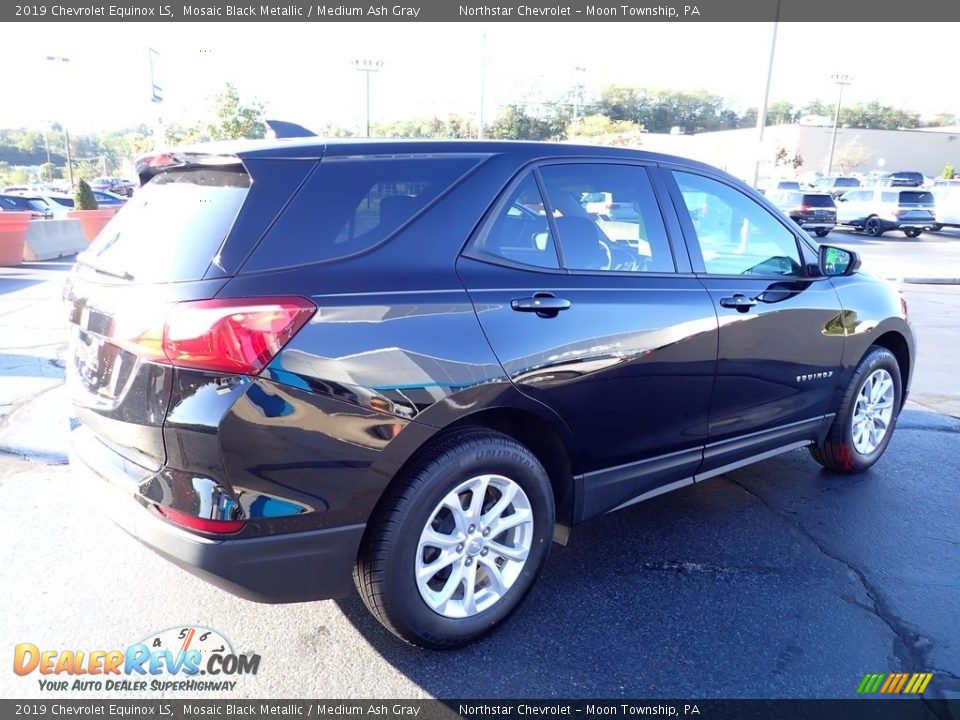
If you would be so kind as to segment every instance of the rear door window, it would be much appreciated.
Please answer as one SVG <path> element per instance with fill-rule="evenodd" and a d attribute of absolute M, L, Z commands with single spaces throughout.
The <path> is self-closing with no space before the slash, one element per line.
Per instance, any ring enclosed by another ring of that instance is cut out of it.
<path fill-rule="evenodd" d="M 201 279 L 228 234 L 247 195 L 250 185 L 250 177 L 239 167 L 235 168 L 195 168 L 167 171 L 155 177 L 130 199 L 104 229 L 87 251 L 85 263 L 103 271 L 139 282 L 175 282 Z"/>
<path fill-rule="evenodd" d="M 480 253 L 512 262 L 542 268 L 559 269 L 559 261 L 540 190 L 532 173 L 528 173 L 518 184 L 498 210 L 494 220 L 478 238 L 474 247 Z"/>
<path fill-rule="evenodd" d="M 268 234 L 258 245 L 243 271 L 252 272 L 334 260 L 355 254 L 380 244 L 415 217 L 429 204 L 452 186 L 482 159 L 475 156 L 429 157 L 324 159 Z"/>

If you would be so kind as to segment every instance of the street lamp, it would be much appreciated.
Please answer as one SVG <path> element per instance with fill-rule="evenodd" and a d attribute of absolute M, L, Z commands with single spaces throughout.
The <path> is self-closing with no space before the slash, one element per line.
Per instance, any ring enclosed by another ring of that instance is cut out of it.
<path fill-rule="evenodd" d="M 826 175 L 828 178 L 831 175 L 840 113 L 844 86 L 852 84 L 854 78 L 850 75 L 844 74 L 833 74 L 830 79 L 839 87 L 839 91 L 832 132 L 831 142 Z"/>
<path fill-rule="evenodd" d="M 69 133 L 65 124 L 62 127 L 65 136 L 66 152 L 66 160 L 68 169 L 68 173 L 71 190 L 74 188 L 74 177 L 71 154 Z M 56 56 L 48 55 L 45 60 L 52 62 L 65 64 L 70 62 L 70 58 L 61 56 Z"/>
<path fill-rule="evenodd" d="M 377 72 L 383 67 L 383 60 L 353 60 L 352 64 L 357 71 L 362 72 L 366 75 L 365 86 L 366 84 L 366 137 L 370 138 L 370 77 L 372 72 Z"/>
<path fill-rule="evenodd" d="M 758 147 L 756 159 L 754 163 L 752 186 L 756 187 L 758 183 L 766 122 L 771 84 L 775 57 L 778 31 L 782 0 L 778 0 L 773 25 L 763 102 L 757 116 L 757 139 Z"/>
<path fill-rule="evenodd" d="M 578 134 L 580 121 L 579 112 L 583 99 L 584 83 L 580 80 L 586 72 L 586 68 L 582 66 L 575 66 L 574 71 L 578 78 L 577 82 L 575 82 L 574 91 L 574 99 L 572 125 L 573 136 Z"/>

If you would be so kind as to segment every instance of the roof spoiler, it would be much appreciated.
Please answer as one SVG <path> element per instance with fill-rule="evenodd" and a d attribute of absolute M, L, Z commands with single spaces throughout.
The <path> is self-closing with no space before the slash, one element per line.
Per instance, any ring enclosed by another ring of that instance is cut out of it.
<path fill-rule="evenodd" d="M 290 138 L 294 138 L 317 137 L 316 133 L 305 128 L 298 124 L 286 121 L 267 119 L 265 121 L 273 138 L 279 139 Z"/>
<path fill-rule="evenodd" d="M 235 165 L 242 165 L 240 158 L 235 155 L 198 152 L 187 149 L 160 151 L 143 156 L 136 161 L 136 170 L 139 177 L 141 186 L 146 184 L 153 176 L 169 169 L 177 168 L 207 166 L 214 166 L 221 167 Z"/>

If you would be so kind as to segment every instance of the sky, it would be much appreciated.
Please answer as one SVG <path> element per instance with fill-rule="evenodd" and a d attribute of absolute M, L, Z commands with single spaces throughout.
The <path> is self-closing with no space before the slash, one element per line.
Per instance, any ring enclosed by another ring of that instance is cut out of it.
<path fill-rule="evenodd" d="M 541 98 L 548 101 L 581 82 L 588 95 L 607 84 L 686 90 L 703 89 L 723 97 L 738 111 L 762 103 L 774 25 L 770 23 L 348 23 L 290 23 L 19 23 L 0 46 L 0 67 L 17 68 L 20 79 L 0 107 L 0 127 L 41 127 L 59 121 L 75 132 L 112 130 L 155 121 L 159 110 L 165 121 L 188 123 L 200 117 L 209 97 L 232 81 L 245 99 L 256 98 L 266 104 L 267 116 L 300 123 L 315 130 L 330 125 L 359 128 L 365 117 L 364 77 L 351 65 L 353 60 L 382 60 L 383 68 L 371 78 L 372 122 L 457 113 L 474 119 L 480 106 L 481 70 L 484 66 L 484 114 L 489 123 L 503 104 Z M 844 90 L 844 103 L 871 100 L 931 116 L 942 111 L 960 115 L 960 87 L 950 79 L 957 62 L 956 24 L 923 22 L 912 26 L 907 45 L 893 36 L 885 42 L 891 26 L 865 23 L 780 23 L 778 29 L 770 98 L 802 105 L 815 98 L 835 104 L 838 90 L 829 77 L 836 72 L 854 76 L 853 84 Z M 161 107 L 150 102 L 149 47 L 158 51 L 156 67 L 165 100 Z M 70 58 L 69 62 L 47 61 L 47 55 Z"/>

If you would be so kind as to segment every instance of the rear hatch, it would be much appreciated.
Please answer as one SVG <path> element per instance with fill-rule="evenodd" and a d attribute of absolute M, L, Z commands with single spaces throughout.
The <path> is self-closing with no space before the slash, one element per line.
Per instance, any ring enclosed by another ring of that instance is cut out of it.
<path fill-rule="evenodd" d="M 141 166 L 143 187 L 120 210 L 85 253 L 81 253 L 64 289 L 71 326 L 68 384 L 76 416 L 102 442 L 128 460 L 150 470 L 159 470 L 166 460 L 163 425 L 175 383 L 175 362 L 189 366 L 202 366 L 214 337 L 202 321 L 213 312 L 206 302 L 215 297 L 312 168 L 317 160 L 243 160 L 238 156 L 165 154 L 146 158 Z M 171 360 L 171 341 L 180 355 Z M 178 327 L 171 332 L 172 319 L 177 317 Z M 198 361 L 191 365 L 189 352 Z"/>
<path fill-rule="evenodd" d="M 836 205 L 832 196 L 828 194 L 803 194 L 802 201 L 800 207 L 801 216 L 805 222 L 816 222 L 818 221 L 829 222 L 836 220 Z"/>
<path fill-rule="evenodd" d="M 899 198 L 894 214 L 902 224 L 930 224 L 935 222 L 935 204 L 933 192 L 921 190 L 903 190 L 898 192 Z"/>

